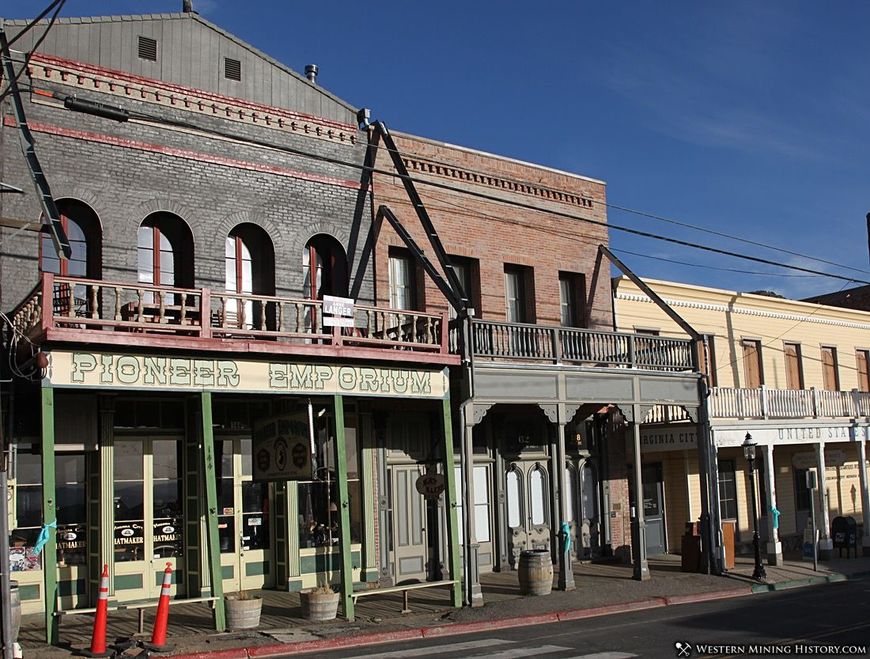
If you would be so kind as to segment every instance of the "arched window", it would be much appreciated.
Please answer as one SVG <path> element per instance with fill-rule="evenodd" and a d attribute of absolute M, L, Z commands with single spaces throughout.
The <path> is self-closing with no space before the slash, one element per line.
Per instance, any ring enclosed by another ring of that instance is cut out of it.
<path fill-rule="evenodd" d="M 46 233 L 41 234 L 39 255 L 40 271 L 64 276 L 97 279 L 101 278 L 101 231 L 99 221 L 95 213 L 88 205 L 76 200 L 58 200 L 57 204 L 62 227 L 68 238 L 73 252 L 69 259 L 59 259 L 50 235 Z"/>
<path fill-rule="evenodd" d="M 518 528 L 522 526 L 522 520 L 523 516 L 522 509 L 522 475 L 516 465 L 512 465 L 506 472 L 506 495 L 507 523 L 509 528 Z"/>
<path fill-rule="evenodd" d="M 546 505 L 547 492 L 546 485 L 546 473 L 540 465 L 536 465 L 531 471 L 529 476 L 530 486 L 530 515 L 532 524 L 538 526 L 547 524 Z"/>
<path fill-rule="evenodd" d="M 138 251 L 138 281 L 143 284 L 166 287 L 188 288 L 193 286 L 193 242 L 190 230 L 182 219 L 170 213 L 156 213 L 147 217 L 139 227 L 137 239 Z M 167 301 L 174 304 L 174 297 L 171 301 L 167 295 Z M 154 301 L 150 294 L 147 301 Z"/>
<path fill-rule="evenodd" d="M 331 236 L 324 234 L 318 234 L 309 240 L 303 253 L 303 296 L 308 299 L 322 299 L 324 295 L 346 296 L 348 288 L 347 260 L 344 250 L 339 242 Z"/>
<path fill-rule="evenodd" d="M 256 225 L 247 223 L 236 226 L 227 236 L 225 246 L 225 291 L 240 295 L 275 295 L 274 249 L 271 240 L 264 230 Z M 227 321 L 229 325 L 247 328 L 261 328 L 262 312 L 270 310 L 242 297 L 226 299 Z"/>

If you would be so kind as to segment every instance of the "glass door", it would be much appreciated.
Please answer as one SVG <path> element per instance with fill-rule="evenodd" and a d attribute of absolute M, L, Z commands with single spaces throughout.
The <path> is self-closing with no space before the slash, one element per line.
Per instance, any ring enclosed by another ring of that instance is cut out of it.
<path fill-rule="evenodd" d="M 114 545 L 116 597 L 120 600 L 145 599 L 159 596 L 164 570 L 168 562 L 174 571 L 173 584 L 184 582 L 176 572 L 183 567 L 182 562 L 183 530 L 181 508 L 182 497 L 180 476 L 181 442 L 178 438 L 137 438 L 116 438 L 114 449 Z"/>
<path fill-rule="evenodd" d="M 549 549 L 550 541 L 550 518 L 548 501 L 549 493 L 548 473 L 543 462 L 517 461 L 509 465 L 505 475 L 505 495 L 507 518 L 508 557 L 512 567 L 517 568 L 521 551 L 533 549 Z"/>

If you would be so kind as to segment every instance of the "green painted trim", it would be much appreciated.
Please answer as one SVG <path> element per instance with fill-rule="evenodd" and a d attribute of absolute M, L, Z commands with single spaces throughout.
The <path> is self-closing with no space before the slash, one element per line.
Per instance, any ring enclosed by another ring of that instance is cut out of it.
<path fill-rule="evenodd" d="M 85 595 L 87 592 L 87 581 L 84 579 L 79 579 L 75 580 L 61 580 L 58 585 L 60 597 L 67 597 L 79 595 Z"/>
<path fill-rule="evenodd" d="M 219 576 L 221 571 L 217 508 L 216 474 L 211 392 L 201 392 L 202 422 L 201 426 L 203 445 L 203 466 L 202 473 L 206 487 L 206 518 L 208 553 L 208 569 L 211 587 L 211 596 L 215 598 L 214 603 L 214 620 L 216 631 L 221 632 L 226 631 L 226 622 L 222 580 Z"/>
<path fill-rule="evenodd" d="M 180 583 L 184 583 L 183 580 L 184 570 L 176 569 L 171 574 L 171 584 L 176 585 Z M 155 573 L 155 586 L 162 586 L 165 572 L 162 570 Z"/>
<path fill-rule="evenodd" d="M 358 433 L 360 440 L 360 450 L 362 463 L 361 484 L 363 495 L 363 517 L 364 523 L 363 552 L 365 557 L 366 567 L 377 570 L 377 542 L 375 524 L 378 514 L 374 473 L 374 463 L 376 455 L 376 450 L 372 445 L 372 431 L 371 414 L 358 416 Z"/>
<path fill-rule="evenodd" d="M 334 445 L 337 486 L 338 505 L 340 516 L 340 531 L 339 544 L 341 559 L 341 585 L 342 607 L 345 618 L 349 621 L 353 621 L 355 617 L 353 596 L 353 584 L 350 533 L 349 498 L 347 470 L 345 426 L 343 399 L 342 395 L 334 395 L 335 428 L 335 440 Z"/>
<path fill-rule="evenodd" d="M 221 567 L 222 577 L 224 579 L 234 579 L 235 569 L 233 565 L 226 565 Z"/>
<path fill-rule="evenodd" d="M 303 582 L 300 580 L 288 580 L 287 585 L 287 592 L 300 592 L 303 588 Z"/>
<path fill-rule="evenodd" d="M 245 576 L 259 576 L 268 574 L 269 570 L 269 561 L 261 561 L 259 562 L 245 563 Z"/>
<path fill-rule="evenodd" d="M 339 571 L 342 567 L 342 558 L 340 552 L 330 552 L 300 557 L 301 574 L 312 574 Z M 359 551 L 351 551 L 351 568 L 360 568 L 361 554 Z"/>
<path fill-rule="evenodd" d="M 19 596 L 22 601 L 30 601 L 41 600 L 41 590 L 39 584 L 26 584 L 19 586 Z"/>
<path fill-rule="evenodd" d="M 362 577 L 364 583 L 370 583 L 377 582 L 379 578 L 379 571 L 376 569 L 367 569 L 362 571 Z"/>
<path fill-rule="evenodd" d="M 445 506 L 447 517 L 448 543 L 450 578 L 455 581 L 452 591 L 452 602 L 454 607 L 458 608 L 462 607 L 462 591 L 461 580 L 462 570 L 460 557 L 459 530 L 457 512 L 456 489 L 454 463 L 454 448 L 453 444 L 451 406 L 449 398 L 445 398 L 442 402 L 442 428 L 444 443 Z"/>
<path fill-rule="evenodd" d="M 42 431 L 41 454 L 43 525 L 56 524 L 55 432 L 54 389 L 43 387 L 41 391 L 41 427 Z M 56 615 L 58 608 L 57 555 L 56 527 L 49 532 L 49 540 L 44 546 L 42 554 L 43 558 L 45 617 L 45 639 L 48 644 L 57 645 L 59 638 L 58 619 Z"/>
<path fill-rule="evenodd" d="M 139 589 L 143 588 L 144 579 L 142 574 L 133 574 L 129 575 L 121 575 L 115 576 L 114 580 L 115 590 L 121 590 Z"/>

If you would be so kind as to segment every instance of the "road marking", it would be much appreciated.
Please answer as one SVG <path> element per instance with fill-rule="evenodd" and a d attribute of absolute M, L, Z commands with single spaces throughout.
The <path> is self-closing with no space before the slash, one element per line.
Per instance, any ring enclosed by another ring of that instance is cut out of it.
<path fill-rule="evenodd" d="M 598 653 L 588 654 L 571 657 L 566 659 L 630 659 L 639 656 L 635 654 L 619 652 L 602 652 Z"/>
<path fill-rule="evenodd" d="M 421 657 L 438 655 L 456 651 L 475 650 L 500 645 L 511 644 L 515 641 L 495 639 L 479 639 L 481 640 L 471 641 L 442 645 L 418 648 L 414 648 L 384 653 L 374 652 L 370 654 L 347 657 L 343 659 L 362 659 L 366 657 L 372 657 L 387 658 L 394 657 L 398 658 L 409 657 Z"/>
<path fill-rule="evenodd" d="M 476 657 L 480 659 L 511 659 L 534 656 L 539 656 L 556 652 L 570 651 L 572 648 L 563 646 L 547 645 L 542 646 L 532 647 L 512 648 L 504 651 L 492 653 L 475 655 L 470 655 L 470 657 Z"/>

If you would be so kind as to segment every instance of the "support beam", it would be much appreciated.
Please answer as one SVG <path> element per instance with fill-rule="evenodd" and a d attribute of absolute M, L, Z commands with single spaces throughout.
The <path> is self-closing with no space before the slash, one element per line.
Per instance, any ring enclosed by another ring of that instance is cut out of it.
<path fill-rule="evenodd" d="M 633 458 L 634 476 L 633 480 L 634 490 L 634 514 L 632 518 L 633 579 L 643 581 L 650 579 L 650 574 L 647 561 L 646 538 L 646 527 L 644 517 L 644 505 L 642 475 L 642 465 L 640 429 L 640 420 L 642 416 L 640 405 L 632 404 Z"/>
<path fill-rule="evenodd" d="M 461 469 L 463 486 L 463 512 L 464 534 L 463 549 L 465 568 L 465 603 L 472 607 L 479 607 L 484 605 L 484 599 L 480 584 L 480 576 L 478 558 L 479 546 L 476 541 L 476 535 L 474 521 L 475 490 L 474 483 L 474 458 L 473 445 L 474 403 L 469 401 L 461 406 L 462 412 L 463 434 L 461 462 Z"/>
<path fill-rule="evenodd" d="M 768 564 L 774 566 L 783 564 L 782 545 L 780 541 L 778 527 L 779 515 L 776 502 L 776 495 L 774 453 L 774 447 L 770 445 L 763 445 L 759 447 L 763 458 L 763 473 L 759 476 L 764 479 L 766 495 L 766 499 L 761 504 L 767 512 L 768 540 L 766 547 Z"/>
<path fill-rule="evenodd" d="M 870 556 L 870 483 L 868 483 L 866 441 L 862 439 L 857 442 L 858 462 L 859 476 L 861 492 L 863 527 L 862 548 L 862 554 L 865 556 Z"/>
<path fill-rule="evenodd" d="M 202 452 L 203 462 L 202 477 L 205 481 L 206 503 L 206 530 L 208 550 L 208 567 L 211 589 L 211 595 L 214 599 L 214 620 L 215 628 L 219 633 L 226 630 L 225 604 L 223 596 L 223 588 L 218 528 L 217 491 L 211 392 L 202 392 L 201 397 L 202 442 L 203 448 Z"/>
<path fill-rule="evenodd" d="M 451 410 L 450 399 L 446 397 L 442 402 L 441 427 L 444 444 L 445 505 L 445 511 L 447 519 L 447 535 L 448 561 L 450 576 L 456 582 L 452 589 L 452 605 L 457 608 L 462 606 L 462 566 L 460 555 L 459 530 L 457 512 L 456 485 Z"/>
<path fill-rule="evenodd" d="M 54 390 L 44 386 L 41 390 L 41 433 L 42 519 L 44 529 L 48 528 L 48 540 L 42 548 L 42 566 L 44 578 L 45 637 L 47 644 L 58 645 L 58 619 L 56 615 L 58 610 L 57 558 L 56 525 L 57 508 L 56 503 L 55 454 L 55 423 Z"/>
<path fill-rule="evenodd" d="M 342 395 L 334 395 L 335 426 L 334 457 L 336 475 L 337 495 L 340 521 L 339 534 L 339 547 L 341 562 L 341 600 L 343 616 L 349 621 L 353 621 L 355 617 L 354 602 L 352 597 L 353 589 L 353 580 L 351 554 L 349 500 L 344 412 Z"/>
<path fill-rule="evenodd" d="M 557 535 L 558 540 L 559 572 L 557 586 L 559 590 L 568 591 L 576 589 L 571 561 L 571 553 L 569 545 L 571 535 L 568 521 L 569 501 L 568 495 L 571 489 L 567 481 L 565 427 L 567 423 L 565 406 L 562 402 L 557 405 L 558 414 L 556 426 L 557 433 L 556 448 L 556 478 L 559 485 L 559 498 L 557 504 L 559 529 Z"/>
<path fill-rule="evenodd" d="M 820 530 L 819 551 L 819 560 L 828 560 L 832 559 L 833 545 L 830 535 L 830 525 L 828 499 L 827 489 L 825 447 L 824 442 L 817 442 L 815 446 L 817 460 L 818 502 L 820 509 L 819 532 Z"/>

